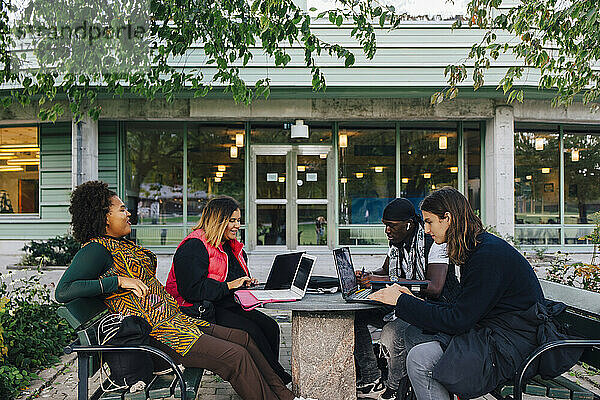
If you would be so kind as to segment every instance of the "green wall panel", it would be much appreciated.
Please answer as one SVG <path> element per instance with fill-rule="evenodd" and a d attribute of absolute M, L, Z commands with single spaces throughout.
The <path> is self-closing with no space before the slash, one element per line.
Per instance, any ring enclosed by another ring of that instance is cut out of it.
<path fill-rule="evenodd" d="M 117 147 L 118 141 L 118 124 L 113 121 L 99 121 L 98 130 L 99 130 L 98 145 L 98 178 L 108 184 L 111 189 L 116 191 L 118 186 L 118 151 Z"/>
<path fill-rule="evenodd" d="M 68 205 L 71 188 L 71 123 L 58 123 L 54 124 L 40 124 L 41 169 L 40 174 L 40 183 L 41 191 L 40 206 L 41 226 L 45 220 L 50 220 L 69 221 Z"/>
<path fill-rule="evenodd" d="M 70 220 L 70 216 L 68 210 L 68 202 L 63 205 L 55 205 L 47 206 L 41 205 L 41 214 L 42 220 L 57 220 L 66 222 Z"/>
<path fill-rule="evenodd" d="M 66 234 L 69 227 L 68 223 L 44 223 L 31 221 L 27 223 L 24 222 L 20 223 L 0 223 L 0 239 L 22 240 L 43 239 Z"/>
<path fill-rule="evenodd" d="M 55 203 L 59 202 L 68 203 L 71 191 L 69 187 L 69 189 L 61 188 L 58 189 L 42 189 L 42 197 L 44 200 L 44 202 L 51 203 Z"/>

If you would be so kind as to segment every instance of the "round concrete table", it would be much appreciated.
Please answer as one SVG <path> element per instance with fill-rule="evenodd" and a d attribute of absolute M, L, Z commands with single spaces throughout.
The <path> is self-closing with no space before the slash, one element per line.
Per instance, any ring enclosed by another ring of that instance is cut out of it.
<path fill-rule="evenodd" d="M 376 308 L 377 305 L 358 303 L 346 303 L 339 292 L 335 294 L 306 294 L 301 301 L 264 304 L 267 309 L 292 310 L 292 368 L 293 388 L 295 395 L 319 399 L 344 400 L 356 399 L 356 378 L 354 362 L 354 311 Z"/>

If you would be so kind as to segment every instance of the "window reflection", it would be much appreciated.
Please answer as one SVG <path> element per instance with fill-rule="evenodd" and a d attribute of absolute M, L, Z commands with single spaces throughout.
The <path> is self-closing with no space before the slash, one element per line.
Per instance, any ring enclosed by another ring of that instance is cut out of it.
<path fill-rule="evenodd" d="M 395 126 L 375 127 L 360 127 L 342 126 L 339 131 L 339 172 L 340 224 L 380 224 L 384 208 L 395 196 Z"/>
<path fill-rule="evenodd" d="M 443 128 L 415 129 L 401 129 L 400 136 L 400 143 L 401 180 L 402 196 L 410 199 L 417 207 L 422 199 L 435 190 L 445 186 L 458 187 L 458 149 L 456 123 L 452 123 Z"/>
<path fill-rule="evenodd" d="M 564 145 L 564 161 L 565 171 L 564 175 L 565 183 L 564 191 L 565 201 L 565 215 L 564 220 L 565 224 L 584 224 L 593 223 L 589 219 L 591 214 L 600 210 L 600 166 L 598 159 L 600 152 L 600 137 L 599 133 L 575 132 L 571 131 L 570 133 L 565 132 L 563 141 Z"/>
<path fill-rule="evenodd" d="M 36 127 L 11 127 L 7 128 L 0 128 L 0 214 L 27 214 L 39 212 L 39 177 L 40 151 L 38 143 L 38 131 Z"/>
<path fill-rule="evenodd" d="M 243 124 L 188 124 L 188 193 L 187 197 L 189 222 L 194 223 L 200 218 L 203 208 L 209 199 L 217 195 L 227 195 L 236 199 L 240 204 L 243 219 L 244 213 L 245 195 L 245 177 L 244 173 L 245 145 L 245 129 Z"/>
<path fill-rule="evenodd" d="M 559 224 L 559 134 L 551 131 L 516 131 L 514 140 L 515 154 L 515 222 L 519 224 Z"/>
<path fill-rule="evenodd" d="M 156 123 L 145 123 L 127 123 L 126 130 L 126 203 L 132 215 L 131 219 L 133 224 L 148 225 L 181 224 L 183 219 L 183 129 L 182 124 Z"/>
<path fill-rule="evenodd" d="M 465 164 L 466 169 L 465 174 L 465 182 L 467 199 L 475 212 L 480 216 L 481 204 L 481 144 L 481 133 L 479 123 L 469 124 L 465 123 L 463 127 L 464 142 Z"/>

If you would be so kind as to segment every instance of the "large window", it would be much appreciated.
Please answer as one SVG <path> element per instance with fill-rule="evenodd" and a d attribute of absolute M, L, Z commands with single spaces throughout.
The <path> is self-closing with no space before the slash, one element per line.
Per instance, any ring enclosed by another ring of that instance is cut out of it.
<path fill-rule="evenodd" d="M 543 246 L 563 244 L 587 244 L 585 237 L 593 228 L 590 219 L 591 214 L 600 210 L 600 166 L 598 162 L 600 151 L 600 131 L 584 126 L 530 124 L 520 123 L 515 128 L 515 236 L 524 244 Z"/>
<path fill-rule="evenodd" d="M 464 173 L 465 181 L 466 196 L 475 212 L 481 216 L 481 154 L 481 128 L 479 122 L 473 123 L 464 123 L 463 128 L 463 137 L 465 161 L 464 165 L 465 169 Z"/>
<path fill-rule="evenodd" d="M 402 128 L 400 132 L 400 156 L 401 184 L 402 196 L 411 200 L 417 208 L 422 199 L 435 190 L 445 186 L 450 186 L 458 188 L 458 175 L 459 171 L 458 160 L 458 147 L 456 123 L 445 124 L 439 123 L 433 128 L 418 128 L 408 129 Z"/>
<path fill-rule="evenodd" d="M 183 229 L 173 225 L 181 225 L 183 221 L 183 141 L 184 131 L 182 123 L 170 123 L 140 122 L 138 123 L 128 123 L 126 127 L 126 203 L 132 215 L 131 219 L 133 224 L 149 227 L 134 229 L 133 236 L 141 243 L 148 245 L 177 245 L 183 236 Z M 152 225 L 161 225 L 161 228 L 153 228 Z"/>
<path fill-rule="evenodd" d="M 387 203 L 397 196 L 395 185 L 396 180 L 395 167 L 396 146 L 394 125 L 386 126 L 360 126 L 342 125 L 339 130 L 338 144 L 339 148 L 339 177 L 340 225 L 375 225 L 371 227 L 358 227 L 340 230 L 340 244 L 362 244 L 366 245 L 386 243 L 384 232 L 381 223 L 383 211 Z"/>
<path fill-rule="evenodd" d="M 0 129 L 0 214 L 34 214 L 39 212 L 39 167 L 40 161 L 39 157 L 40 151 L 38 143 L 38 131 L 36 127 L 7 127 Z"/>
<path fill-rule="evenodd" d="M 204 206 L 209 199 L 217 195 L 228 195 L 239 201 L 243 219 L 244 218 L 245 196 L 245 176 L 244 171 L 245 149 L 245 128 L 243 124 L 189 124 L 187 137 L 188 149 L 187 163 L 188 167 L 188 182 L 187 205 L 188 221 L 194 224 L 199 220 Z"/>

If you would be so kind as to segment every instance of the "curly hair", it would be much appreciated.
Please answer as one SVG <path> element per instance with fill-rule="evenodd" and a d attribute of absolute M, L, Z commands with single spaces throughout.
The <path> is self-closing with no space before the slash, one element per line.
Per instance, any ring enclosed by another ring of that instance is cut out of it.
<path fill-rule="evenodd" d="M 69 211 L 71 215 L 71 225 L 74 238 L 81 243 L 85 243 L 91 239 L 100 236 L 106 232 L 106 217 L 109 211 L 112 197 L 116 196 L 116 193 L 108 188 L 108 184 L 101 181 L 89 181 L 77 186 L 71 194 Z"/>

